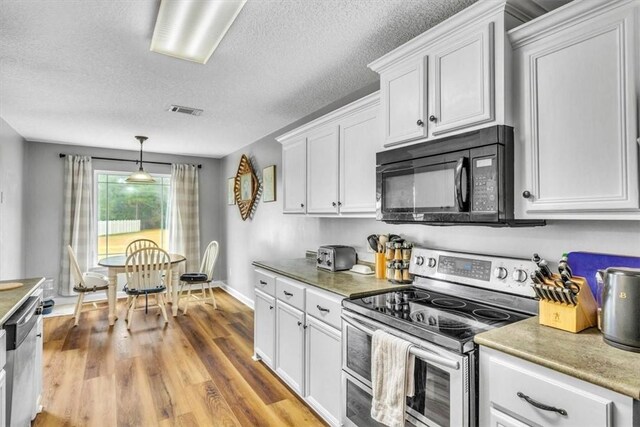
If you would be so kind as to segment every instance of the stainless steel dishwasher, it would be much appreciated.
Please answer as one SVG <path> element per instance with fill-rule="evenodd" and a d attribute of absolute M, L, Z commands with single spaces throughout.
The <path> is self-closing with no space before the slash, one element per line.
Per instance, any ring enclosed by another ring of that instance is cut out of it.
<path fill-rule="evenodd" d="M 36 354 L 39 337 L 37 327 L 38 321 L 41 315 L 41 296 L 31 296 L 25 302 L 7 321 L 3 326 L 6 332 L 7 363 L 5 368 L 7 377 L 6 416 L 6 425 L 13 427 L 23 427 L 30 426 L 33 413 L 34 404 L 33 400 L 37 386 L 36 381 Z"/>

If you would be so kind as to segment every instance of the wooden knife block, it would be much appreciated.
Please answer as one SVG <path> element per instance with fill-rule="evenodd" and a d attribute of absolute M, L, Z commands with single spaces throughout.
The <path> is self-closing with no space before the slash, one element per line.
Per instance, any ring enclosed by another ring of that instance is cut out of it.
<path fill-rule="evenodd" d="M 579 292 L 576 296 L 578 305 L 574 306 L 564 303 L 554 302 L 542 300 L 539 301 L 539 323 L 543 325 L 552 327 L 574 333 L 597 325 L 597 305 L 586 279 L 579 277 L 573 277 L 572 281 L 576 283 L 580 288 Z M 555 286 L 550 280 L 546 280 L 545 284 Z M 554 275 L 554 279 L 560 279 L 558 275 Z"/>

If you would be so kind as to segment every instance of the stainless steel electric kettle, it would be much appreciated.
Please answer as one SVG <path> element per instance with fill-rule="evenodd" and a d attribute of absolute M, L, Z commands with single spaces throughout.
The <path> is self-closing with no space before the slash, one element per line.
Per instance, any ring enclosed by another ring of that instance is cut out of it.
<path fill-rule="evenodd" d="M 604 285 L 602 296 L 602 331 L 605 342 L 615 347 L 630 351 L 640 352 L 640 269 L 611 267 L 604 271 L 603 278 Z"/>

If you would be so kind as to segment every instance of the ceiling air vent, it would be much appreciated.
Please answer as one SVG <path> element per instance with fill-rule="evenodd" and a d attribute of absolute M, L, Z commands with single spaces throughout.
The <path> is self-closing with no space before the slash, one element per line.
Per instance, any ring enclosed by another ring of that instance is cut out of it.
<path fill-rule="evenodd" d="M 194 108 L 175 105 L 171 105 L 168 110 L 171 112 L 181 113 L 190 115 L 195 116 L 200 116 L 204 110 L 200 109 Z"/>

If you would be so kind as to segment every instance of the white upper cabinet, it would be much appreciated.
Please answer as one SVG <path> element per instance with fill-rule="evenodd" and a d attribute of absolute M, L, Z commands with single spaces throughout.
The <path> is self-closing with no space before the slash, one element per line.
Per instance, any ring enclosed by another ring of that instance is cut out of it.
<path fill-rule="evenodd" d="M 516 165 L 516 216 L 520 218 L 595 219 L 619 218 L 640 219 L 638 188 L 638 68 L 638 29 L 639 3 L 631 1 L 588 1 L 572 3 L 509 33 L 514 47 L 514 81 L 516 114 L 516 159 L 522 163 Z"/>
<path fill-rule="evenodd" d="M 402 141 L 426 137 L 425 115 L 426 97 L 426 80 L 424 58 L 420 58 L 402 65 L 381 76 L 381 94 L 383 98 L 382 106 L 384 121 L 384 138 L 385 144 L 392 144 Z"/>
<path fill-rule="evenodd" d="M 283 147 L 284 213 L 300 213 L 321 216 L 342 216 L 375 217 L 376 184 L 375 179 L 376 152 L 382 149 L 379 104 L 379 94 L 376 92 L 315 120 L 278 138 Z"/>
<path fill-rule="evenodd" d="M 472 31 L 456 35 L 442 43 L 435 45 L 429 58 L 432 72 L 429 82 L 432 104 L 430 108 L 429 125 L 431 135 L 436 136 L 456 130 L 491 121 L 494 117 L 493 102 L 493 32 L 494 22 L 480 24 Z"/>
<path fill-rule="evenodd" d="M 340 125 L 340 199 L 339 204 L 341 213 L 360 213 L 375 212 L 376 208 L 376 152 L 382 148 L 377 142 L 380 138 L 379 108 L 371 107 L 343 120 Z"/>
<path fill-rule="evenodd" d="M 307 213 L 314 214 L 338 213 L 338 191 L 339 129 L 337 125 L 328 125 L 309 134 L 307 138 Z"/>
<path fill-rule="evenodd" d="M 286 213 L 304 213 L 306 206 L 306 180 L 307 144 L 306 137 L 300 137 L 283 144 L 282 153 L 282 159 L 283 171 L 287 171 L 283 175 L 283 211 Z"/>
<path fill-rule="evenodd" d="M 381 88 L 381 107 L 385 148 L 409 142 L 413 143 L 472 130 L 496 124 L 511 125 L 510 100 L 511 91 L 506 89 L 509 83 L 511 67 L 506 31 L 544 12 L 539 6 L 526 0 L 512 3 L 493 1 L 479 1 L 368 65 L 370 69 L 380 74 Z"/>

